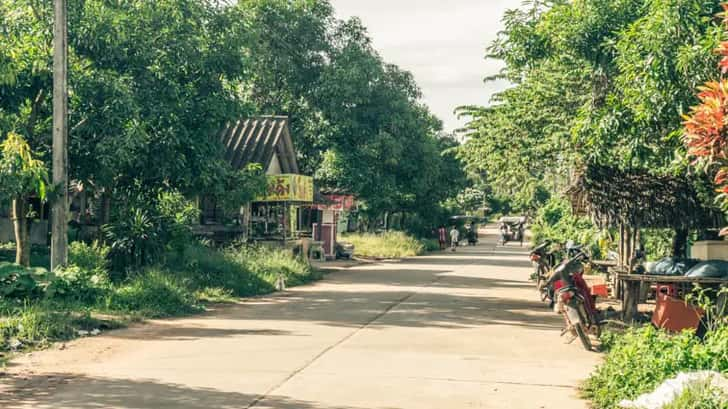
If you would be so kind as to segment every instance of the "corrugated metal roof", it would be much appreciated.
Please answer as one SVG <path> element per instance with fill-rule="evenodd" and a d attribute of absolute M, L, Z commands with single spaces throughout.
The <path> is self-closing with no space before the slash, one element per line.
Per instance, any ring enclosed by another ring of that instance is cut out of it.
<path fill-rule="evenodd" d="M 267 170 L 275 152 L 278 156 L 282 172 L 295 174 L 299 172 L 295 151 L 290 134 L 288 116 L 259 116 L 228 123 L 221 133 L 221 139 L 225 152 L 225 157 L 235 169 L 241 169 L 252 163 L 259 163 Z"/>

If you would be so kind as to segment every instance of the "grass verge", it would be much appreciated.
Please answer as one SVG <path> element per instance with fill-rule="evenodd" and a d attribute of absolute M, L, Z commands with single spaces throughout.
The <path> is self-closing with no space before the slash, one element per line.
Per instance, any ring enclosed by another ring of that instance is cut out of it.
<path fill-rule="evenodd" d="M 672 335 L 650 326 L 637 329 L 631 329 L 620 335 L 608 333 L 603 337 L 604 345 L 608 351 L 604 361 L 585 383 L 583 390 L 585 397 L 591 400 L 595 409 L 609 409 L 618 408 L 619 402 L 625 399 L 631 400 L 645 393 L 653 391 L 659 384 L 681 372 L 689 372 L 701 370 L 713 370 L 728 375 L 728 326 L 720 327 L 708 333 L 704 339 L 700 339 L 690 332 Z"/>
<path fill-rule="evenodd" d="M 3 353 L 44 348 L 53 342 L 70 340 L 95 329 L 113 329 L 139 319 L 188 315 L 203 311 L 206 303 L 230 302 L 240 297 L 271 293 L 276 290 L 276 284 L 282 279 L 288 287 L 302 284 L 318 279 L 320 274 L 288 251 L 264 248 L 232 247 L 220 250 L 193 243 L 181 250 L 167 255 L 159 265 L 129 274 L 126 279 L 116 283 L 101 276 L 110 276 L 104 257 L 92 257 L 97 253 L 105 254 L 105 249 L 89 246 L 80 246 L 79 251 L 83 257 L 74 257 L 83 268 L 75 264 L 59 274 L 47 274 L 48 280 L 32 286 L 33 292 L 24 297 L 0 298 L 0 360 Z"/>
<path fill-rule="evenodd" d="M 389 232 L 381 234 L 353 234 L 347 235 L 342 239 L 354 245 L 355 256 L 367 258 L 388 259 L 392 259 L 416 256 L 421 255 L 428 251 L 433 251 L 439 249 L 439 245 L 436 241 L 430 240 L 419 240 L 402 232 Z"/>

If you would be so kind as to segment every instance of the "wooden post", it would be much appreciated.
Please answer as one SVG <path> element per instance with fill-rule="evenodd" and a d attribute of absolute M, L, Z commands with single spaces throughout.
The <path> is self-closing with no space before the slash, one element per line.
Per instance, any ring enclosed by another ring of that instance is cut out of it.
<path fill-rule="evenodd" d="M 624 281 L 624 289 L 623 312 L 623 320 L 627 323 L 631 323 L 635 321 L 638 315 L 638 302 L 640 285 L 640 281 Z"/>
<path fill-rule="evenodd" d="M 53 134 L 52 159 L 53 183 L 57 190 L 56 195 L 52 208 L 51 267 L 52 270 L 67 264 L 67 233 L 68 191 L 67 168 L 67 148 L 68 126 L 67 121 L 68 109 L 67 66 L 67 0 L 54 0 L 54 17 L 53 64 Z"/>

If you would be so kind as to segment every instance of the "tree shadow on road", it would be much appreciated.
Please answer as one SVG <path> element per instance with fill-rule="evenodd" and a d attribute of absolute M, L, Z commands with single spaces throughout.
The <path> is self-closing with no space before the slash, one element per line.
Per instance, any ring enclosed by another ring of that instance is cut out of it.
<path fill-rule="evenodd" d="M 193 388 L 182 385 L 156 382 L 152 380 L 137 380 L 91 377 L 60 373 L 49 375 L 15 376 L 0 378 L 0 407 L 6 409 L 41 409 L 52 408 L 75 409 L 97 409 L 104 408 L 127 409 L 236 409 L 247 408 L 259 399 L 259 395 L 224 391 L 208 388 Z M 284 396 L 272 395 L 266 397 L 253 407 L 260 409 L 364 409 L 345 406 L 328 406 L 313 402 L 299 400 Z M 83 387 L 74 388 L 76 384 Z"/>

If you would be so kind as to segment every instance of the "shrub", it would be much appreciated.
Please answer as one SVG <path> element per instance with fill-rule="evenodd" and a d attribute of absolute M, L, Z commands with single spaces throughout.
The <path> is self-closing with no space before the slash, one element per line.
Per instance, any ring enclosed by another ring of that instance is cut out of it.
<path fill-rule="evenodd" d="M 196 312 L 200 310 L 192 294 L 179 279 L 167 272 L 159 270 L 149 270 L 131 279 L 127 284 L 117 287 L 107 296 L 105 305 L 108 310 L 132 313 L 137 313 L 143 316 L 157 318 L 155 317 L 173 316 Z"/>
<path fill-rule="evenodd" d="M 36 298 L 43 294 L 43 289 L 40 283 L 44 279 L 48 279 L 48 274 L 47 270 L 40 268 L 26 268 L 12 263 L 4 262 L 0 262 L 0 298 L 17 299 Z"/>
<path fill-rule="evenodd" d="M 434 239 L 421 239 L 420 241 L 424 247 L 425 251 L 427 252 L 431 252 L 440 250 L 440 245 L 438 240 Z"/>
<path fill-rule="evenodd" d="M 284 277 L 287 285 L 291 286 L 304 284 L 318 277 L 309 264 L 294 256 L 290 251 L 279 249 L 272 249 L 264 247 L 244 247 L 239 249 L 232 248 L 227 251 L 227 255 L 256 276 L 261 278 L 268 283 L 274 285 L 280 274 Z"/>
<path fill-rule="evenodd" d="M 69 265 L 54 272 L 55 278 L 51 281 L 45 296 L 60 300 L 81 303 L 85 305 L 92 306 L 96 304 L 107 292 L 110 284 L 106 272 L 94 273 L 93 270 L 86 270 L 74 265 Z"/>
<path fill-rule="evenodd" d="M 69 254 L 68 256 L 69 264 L 75 266 L 88 273 L 100 277 L 104 277 L 108 278 L 109 268 L 109 256 L 110 248 L 97 242 L 90 245 L 79 241 L 73 242 L 69 245 Z"/>
<path fill-rule="evenodd" d="M 425 253 L 425 246 L 418 240 L 402 232 L 389 232 L 382 234 L 361 234 L 347 235 L 344 239 L 355 246 L 355 255 L 362 257 L 379 258 L 398 258 L 416 256 Z"/>
<path fill-rule="evenodd" d="M 269 293 L 275 291 L 275 284 L 280 274 L 285 277 L 287 285 L 295 285 L 310 281 L 318 277 L 316 272 L 305 262 L 293 256 L 291 252 L 285 250 L 257 247 L 233 246 L 223 250 L 218 250 L 206 247 L 198 243 L 194 243 L 187 246 L 183 253 L 168 255 L 167 264 L 183 271 L 184 276 L 194 290 L 201 294 L 219 293 L 227 291 L 234 296 L 245 296 Z"/>
<path fill-rule="evenodd" d="M 548 240 L 562 244 L 572 239 L 575 243 L 587 246 L 590 250 L 593 257 L 600 258 L 610 245 L 603 234 L 587 219 L 574 216 L 568 202 L 563 199 L 551 198 L 544 206 L 540 208 L 531 226 L 532 240 L 535 245 Z"/>
<path fill-rule="evenodd" d="M 650 326 L 641 328 L 628 330 L 623 336 L 607 335 L 605 345 L 610 348 L 604 363 L 594 372 L 584 385 L 585 396 L 592 400 L 596 408 L 602 409 L 617 408 L 617 403 L 624 399 L 632 399 L 644 393 L 653 391 L 660 383 L 682 371 L 711 370 L 728 373 L 728 327 L 723 327 L 708 333 L 703 342 L 691 332 L 671 335 Z"/>
<path fill-rule="evenodd" d="M 709 382 L 699 383 L 688 388 L 674 401 L 670 404 L 666 405 L 663 409 L 728 409 L 728 395 L 716 389 Z"/>

